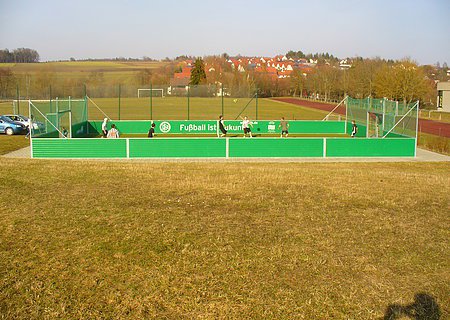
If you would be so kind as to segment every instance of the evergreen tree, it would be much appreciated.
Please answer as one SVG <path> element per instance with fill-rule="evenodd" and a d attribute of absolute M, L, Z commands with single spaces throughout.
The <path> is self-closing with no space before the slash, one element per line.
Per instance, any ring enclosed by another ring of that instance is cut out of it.
<path fill-rule="evenodd" d="M 197 58 L 195 62 L 191 72 L 190 83 L 192 85 L 197 85 L 202 84 L 206 82 L 206 74 L 204 64 L 202 58 Z"/>

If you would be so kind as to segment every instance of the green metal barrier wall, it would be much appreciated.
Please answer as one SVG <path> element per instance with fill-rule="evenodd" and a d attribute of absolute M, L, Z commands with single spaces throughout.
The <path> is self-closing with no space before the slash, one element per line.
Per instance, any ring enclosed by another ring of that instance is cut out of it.
<path fill-rule="evenodd" d="M 168 134 L 216 134 L 218 129 L 217 126 L 217 121 L 211 120 L 196 120 L 185 121 L 172 120 L 168 121 L 154 121 L 155 125 L 155 133 L 159 134 L 163 133 Z M 289 121 L 289 132 L 303 134 L 345 134 L 345 121 L 296 121 Z M 151 121 L 113 121 L 108 124 L 108 129 L 113 122 L 117 129 L 123 134 L 143 134 L 147 133 L 151 125 Z M 280 121 L 276 121 L 258 120 L 253 122 L 252 132 L 256 134 L 262 134 L 279 133 L 281 129 L 279 127 Z M 230 120 L 224 122 L 230 134 L 242 134 L 242 122 L 237 120 Z M 102 121 L 90 121 L 89 133 L 97 132 L 100 135 Z"/>
<path fill-rule="evenodd" d="M 332 138 L 326 138 L 326 156 L 329 157 L 415 157 L 416 140 L 411 138 L 368 139 L 360 139 L 356 138 L 352 139 Z"/>
<path fill-rule="evenodd" d="M 36 139 L 32 139 L 32 157 L 37 158 L 126 158 L 126 139 L 54 139 L 38 138 Z"/>
<path fill-rule="evenodd" d="M 129 139 L 129 156 L 133 158 L 158 157 L 156 158 L 173 157 L 183 158 L 208 157 L 222 157 L 222 158 L 226 157 L 226 139 L 196 138 L 185 139 L 177 138 L 163 138 L 161 139 Z"/>
<path fill-rule="evenodd" d="M 229 139 L 229 156 L 232 157 L 323 157 L 323 151 L 324 139 L 322 138 L 285 139 L 275 138 L 266 138 L 262 139 Z"/>
<path fill-rule="evenodd" d="M 161 158 L 177 157 L 181 158 L 202 157 L 209 158 L 274 157 L 387 157 L 415 157 L 416 140 L 411 138 L 370 139 L 360 138 L 291 138 L 287 139 L 273 138 L 228 138 L 224 139 L 212 138 L 191 138 L 187 139 L 175 138 L 148 139 L 142 138 L 120 139 L 53 139 L 40 138 L 32 140 L 32 152 L 34 158 L 144 158 L 148 157 Z"/>

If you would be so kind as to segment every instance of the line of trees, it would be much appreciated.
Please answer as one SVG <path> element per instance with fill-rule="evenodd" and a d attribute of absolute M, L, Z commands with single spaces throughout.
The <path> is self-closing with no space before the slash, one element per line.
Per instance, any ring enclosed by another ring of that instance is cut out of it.
<path fill-rule="evenodd" d="M 350 69 L 344 70 L 331 65 L 320 65 L 315 68 L 311 74 L 305 75 L 298 71 L 294 73 L 290 80 L 290 84 L 286 84 L 288 90 L 294 89 L 293 94 L 320 97 L 324 100 L 338 100 L 347 95 L 358 98 L 362 98 L 370 96 L 378 98 L 385 97 L 391 99 L 410 103 L 409 102 L 419 100 L 424 104 L 433 105 L 435 101 L 436 93 L 435 81 L 425 74 L 425 70 L 409 59 L 391 62 L 377 58 L 375 59 L 359 59 L 355 61 Z"/>
<path fill-rule="evenodd" d="M 148 87 L 151 83 L 154 86 L 168 86 L 175 72 L 180 70 L 186 57 L 195 61 L 195 67 L 191 75 L 190 84 L 222 84 L 232 96 L 248 96 L 257 89 L 260 97 L 287 96 L 313 97 L 328 101 L 337 101 L 348 95 L 357 98 L 364 98 L 370 96 L 377 98 L 387 98 L 407 102 L 420 100 L 422 106 L 432 107 L 436 100 L 436 81 L 448 81 L 447 71 L 449 67 L 438 68 L 434 66 L 420 66 L 409 58 L 397 61 L 375 58 L 369 59 L 353 58 L 349 69 L 341 69 L 338 62 L 326 54 L 311 55 L 319 58 L 318 64 L 308 69 L 297 68 L 286 78 L 280 78 L 267 72 L 257 72 L 250 67 L 243 72 L 231 67 L 227 60 L 228 55 L 224 54 L 196 59 L 186 56 L 181 56 L 154 69 L 144 68 L 119 79 L 105 76 L 105 71 L 94 71 L 82 77 L 72 77 L 62 76 L 56 72 L 44 69 L 26 74 L 21 73 L 15 74 L 10 68 L 0 68 L 0 98 L 15 97 L 19 90 L 21 97 L 45 98 L 51 94 L 55 96 L 77 96 L 82 95 L 84 84 L 92 96 L 105 97 L 116 96 L 118 84 L 122 85 L 122 94 L 136 95 L 136 88 Z M 293 52 L 294 56 L 300 57 L 303 53 Z"/>
<path fill-rule="evenodd" d="M 7 50 L 9 49 L 0 50 L 0 63 L 30 63 L 39 62 L 40 57 L 37 51 L 33 49 L 27 48 L 18 48 L 11 51 Z"/>
<path fill-rule="evenodd" d="M 314 54 L 310 53 L 306 54 L 301 51 L 295 51 L 291 50 L 286 53 L 286 57 L 288 58 L 297 59 L 310 59 L 325 60 L 325 59 L 329 61 L 338 61 L 339 59 L 331 54 L 327 53 L 329 52 L 323 53 L 316 53 Z"/>

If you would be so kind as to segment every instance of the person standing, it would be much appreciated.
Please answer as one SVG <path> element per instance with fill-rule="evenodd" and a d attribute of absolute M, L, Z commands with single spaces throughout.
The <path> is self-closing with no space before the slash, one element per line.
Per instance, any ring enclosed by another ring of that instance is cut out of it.
<path fill-rule="evenodd" d="M 227 134 L 227 130 L 225 128 L 223 116 L 224 115 L 220 115 L 219 118 L 219 130 L 221 131 L 221 135 L 219 136 L 223 137 Z"/>
<path fill-rule="evenodd" d="M 107 134 L 107 138 L 119 138 L 119 132 L 116 128 L 115 124 L 112 124 L 110 129 Z"/>
<path fill-rule="evenodd" d="M 154 121 L 151 125 L 151 126 L 148 132 L 148 138 L 153 138 L 155 134 L 155 125 Z"/>
<path fill-rule="evenodd" d="M 282 117 L 281 118 L 279 128 L 281 128 L 281 138 L 283 137 L 283 133 L 287 139 L 288 136 L 289 122 L 284 119 L 286 118 Z"/>
<path fill-rule="evenodd" d="M 108 136 L 108 132 L 107 127 L 108 118 L 104 118 L 101 128 L 102 130 L 103 138 L 106 138 Z"/>
<path fill-rule="evenodd" d="M 64 127 L 62 127 L 62 134 L 66 139 L 68 136 L 68 130 Z"/>
<path fill-rule="evenodd" d="M 355 137 L 358 131 L 358 128 L 356 124 L 355 120 L 352 120 L 352 128 L 351 137 Z"/>
<path fill-rule="evenodd" d="M 252 133 L 250 127 L 250 126 L 254 127 L 253 126 L 251 122 L 246 115 L 243 119 L 242 123 L 242 127 L 244 132 L 244 137 L 243 135 L 244 139 L 247 135 L 248 134 L 251 139 L 252 137 Z"/>

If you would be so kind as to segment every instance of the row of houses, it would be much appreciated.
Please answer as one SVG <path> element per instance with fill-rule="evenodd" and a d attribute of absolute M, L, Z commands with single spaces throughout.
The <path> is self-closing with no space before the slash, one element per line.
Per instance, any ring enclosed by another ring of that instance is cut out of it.
<path fill-rule="evenodd" d="M 239 72 L 253 71 L 256 73 L 266 73 L 270 76 L 280 78 L 286 78 L 290 76 L 294 69 L 300 69 L 306 75 L 317 65 L 317 61 L 313 59 L 308 60 L 306 59 L 301 59 L 295 60 L 291 58 L 290 59 L 285 56 L 277 56 L 273 58 L 262 57 L 240 58 L 231 58 L 226 61 L 231 65 L 232 70 L 236 70 Z"/>
<path fill-rule="evenodd" d="M 267 75 L 273 79 L 283 79 L 291 77 L 294 70 L 298 70 L 305 76 L 311 73 L 318 64 L 318 59 L 297 59 L 289 58 L 284 55 L 279 55 L 272 58 L 268 57 L 241 57 L 229 58 L 226 62 L 230 65 L 232 70 L 244 73 L 245 72 L 254 72 L 256 75 L 261 74 Z M 194 61 L 190 60 L 183 61 L 183 63 L 181 72 L 176 72 L 171 82 L 171 86 L 180 87 L 187 86 L 189 83 L 191 72 Z M 347 69 L 351 67 L 351 59 L 344 59 L 340 61 L 339 68 L 343 69 Z M 205 67 L 206 74 L 216 71 L 216 67 L 206 64 Z M 329 64 L 326 60 L 325 64 Z"/>

